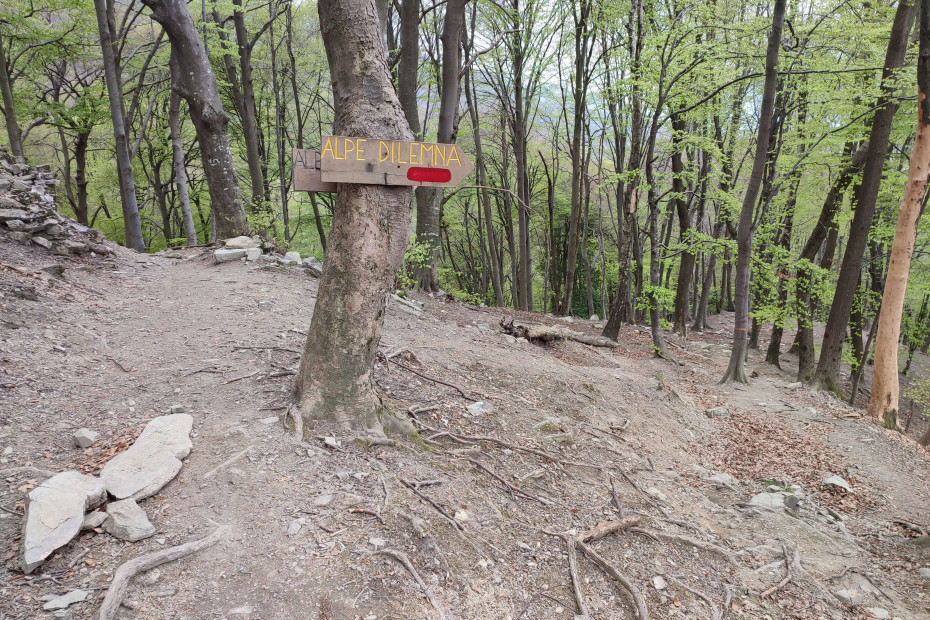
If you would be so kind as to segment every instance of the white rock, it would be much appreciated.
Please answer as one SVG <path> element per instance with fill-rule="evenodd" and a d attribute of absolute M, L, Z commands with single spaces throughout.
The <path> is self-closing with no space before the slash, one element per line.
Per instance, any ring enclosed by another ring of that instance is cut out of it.
<path fill-rule="evenodd" d="M 664 502 L 668 500 L 668 497 L 658 489 L 655 487 L 650 487 L 645 490 L 646 494 L 660 501 Z"/>
<path fill-rule="evenodd" d="M 150 537 L 156 533 L 155 527 L 151 524 L 142 508 L 133 499 L 127 499 L 122 501 L 110 502 L 107 506 L 108 519 L 103 523 L 103 529 L 115 537 L 130 542 L 134 542 Z"/>
<path fill-rule="evenodd" d="M 257 248 L 258 244 L 252 238 L 245 236 L 241 236 L 229 239 L 224 244 L 224 248 L 228 250 L 243 250 Z"/>
<path fill-rule="evenodd" d="M 78 589 L 67 593 L 67 594 L 49 600 L 43 607 L 44 610 L 50 611 L 64 609 L 73 604 L 85 601 L 90 594 L 90 591 Z"/>
<path fill-rule="evenodd" d="M 465 510 L 459 510 L 454 513 L 454 518 L 459 521 L 467 521 L 471 518 Z"/>
<path fill-rule="evenodd" d="M 132 498 L 140 500 L 153 495 L 177 475 L 182 465 L 181 460 L 189 454 L 192 446 L 189 436 L 192 429 L 193 419 L 189 414 L 173 414 L 155 418 L 148 424 L 134 444 L 129 449 L 110 460 L 104 467 L 101 473 L 101 478 L 105 484 L 108 492 L 118 499 Z"/>
<path fill-rule="evenodd" d="M 799 389 L 804 386 L 802 382 L 794 382 L 786 385 L 786 389 Z"/>
<path fill-rule="evenodd" d="M 222 263 L 238 260 L 247 256 L 247 253 L 245 249 L 219 249 L 214 251 L 215 263 Z"/>
<path fill-rule="evenodd" d="M 589 320 L 591 321 L 595 321 L 595 322 L 600 320 L 598 316 L 599 315 L 594 314 L 590 316 Z"/>
<path fill-rule="evenodd" d="M 299 252 L 293 251 L 288 251 L 284 256 L 281 262 L 286 265 L 297 265 L 301 264 L 301 257 Z"/>
<path fill-rule="evenodd" d="M 369 539 L 369 544 L 377 548 L 383 547 L 386 545 L 386 541 L 381 538 L 373 537 Z"/>
<path fill-rule="evenodd" d="M 334 499 L 333 495 L 328 494 L 324 494 L 316 497 L 313 501 L 314 506 L 319 507 L 323 507 L 329 505 Z"/>
<path fill-rule="evenodd" d="M 652 578 L 652 582 L 656 590 L 664 590 L 667 586 L 667 584 L 663 577 L 657 575 Z"/>
<path fill-rule="evenodd" d="M 879 607 L 870 607 L 865 610 L 870 613 L 878 620 L 886 620 L 890 619 L 890 613 L 886 609 Z"/>
<path fill-rule="evenodd" d="M 467 406 L 466 409 L 471 415 L 476 416 L 493 413 L 494 408 L 491 403 L 484 401 L 478 401 Z"/>
<path fill-rule="evenodd" d="M 80 449 L 87 448 L 93 445 L 100 433 L 85 428 L 81 428 L 72 435 L 73 444 Z"/>
<path fill-rule="evenodd" d="M 246 605 L 244 606 L 236 607 L 227 612 L 227 615 L 248 615 L 253 613 L 253 607 Z"/>
<path fill-rule="evenodd" d="M 108 517 L 106 512 L 94 511 L 87 514 L 84 518 L 81 530 L 92 530 L 101 527 Z"/>
<path fill-rule="evenodd" d="M 287 532 L 287 536 L 292 537 L 296 535 L 300 530 L 302 526 L 297 520 L 293 520 L 289 525 Z"/>
<path fill-rule="evenodd" d="M 27 494 L 25 522 L 21 544 L 21 566 L 24 573 L 30 573 L 43 562 L 54 550 L 67 544 L 79 533 L 84 520 L 85 512 L 102 504 L 106 498 L 106 491 L 102 480 L 74 471 L 68 471 L 55 475 Z"/>
<path fill-rule="evenodd" d="M 848 605 L 857 605 L 861 603 L 863 599 L 863 595 L 861 591 L 846 589 L 843 589 L 833 592 L 834 596 L 841 602 Z"/>
<path fill-rule="evenodd" d="M 847 492 L 851 492 L 851 488 L 848 482 L 837 474 L 821 481 L 821 485 L 826 486 L 832 486 L 844 489 Z"/>
<path fill-rule="evenodd" d="M 718 485 L 733 486 L 738 485 L 739 481 L 735 478 L 729 474 L 725 473 L 719 473 L 705 478 L 706 481 L 713 482 Z"/>
<path fill-rule="evenodd" d="M 767 492 L 758 494 L 750 500 L 749 505 L 773 509 L 784 508 L 785 504 L 784 494 L 778 493 L 769 493 Z"/>
<path fill-rule="evenodd" d="M 279 420 L 277 416 L 268 416 L 270 417 L 263 418 L 258 421 L 262 424 L 264 424 L 269 425 L 277 423 Z"/>
<path fill-rule="evenodd" d="M 923 579 L 925 579 L 930 580 L 930 567 L 926 567 L 924 568 L 920 568 L 919 572 L 919 576 Z"/>
<path fill-rule="evenodd" d="M 246 251 L 246 261 L 255 261 L 259 259 L 262 255 L 261 249 L 257 248 L 247 248 Z"/>

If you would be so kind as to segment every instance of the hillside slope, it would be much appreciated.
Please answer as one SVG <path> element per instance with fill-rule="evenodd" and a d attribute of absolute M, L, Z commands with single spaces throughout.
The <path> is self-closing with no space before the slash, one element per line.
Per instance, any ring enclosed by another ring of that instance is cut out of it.
<path fill-rule="evenodd" d="M 306 444 L 289 435 L 281 423 L 318 285 L 304 270 L 235 262 L 218 265 L 201 249 L 144 257 L 118 249 L 113 257 L 62 257 L 14 241 L 0 230 L 0 549 L 8 549 L 0 575 L 0 619 L 47 617 L 42 598 L 84 587 L 93 596 L 56 613 L 61 617 L 91 618 L 116 568 L 132 557 L 207 535 L 223 524 L 230 528 L 218 545 L 140 576 L 131 585 L 119 618 L 565 618 L 578 614 L 563 532 L 578 534 L 623 515 L 639 524 L 589 543 L 596 553 L 627 579 L 652 618 L 930 618 L 930 582 L 918 569 L 930 566 L 930 548 L 917 530 L 930 527 L 929 454 L 896 433 L 879 429 L 833 398 L 791 386 L 792 375 L 765 365 L 754 350 L 747 369 L 759 373 L 750 386 L 717 386 L 728 356 L 726 318 L 717 318 L 719 331 L 670 341 L 681 365 L 653 358 L 648 333 L 625 327 L 615 349 L 568 341 L 537 345 L 501 333 L 500 319 L 561 326 L 594 336 L 599 331 L 589 321 L 566 322 L 540 315 L 458 305 L 427 297 L 420 317 L 390 303 L 376 379 L 387 403 L 419 421 L 422 438 L 367 447 L 322 425 L 315 434 L 338 440 Z M 54 472 L 75 468 L 91 474 L 131 443 L 148 420 L 178 405 L 194 416 L 193 450 L 175 481 L 141 504 L 158 532 L 131 545 L 89 530 L 55 553 L 35 574 L 22 576 L 17 560 L 25 493 Z M 591 618 L 635 618 L 633 596 L 578 550 L 577 588 Z M 796 513 L 749 504 L 768 489 L 770 497 L 799 497 Z M 81 426 L 101 433 L 96 445 L 83 450 L 72 447 L 71 434 Z M 436 605 L 431 605 L 410 572 L 383 550 L 405 553 Z M 850 482 L 850 494 L 820 484 L 835 474 Z"/>

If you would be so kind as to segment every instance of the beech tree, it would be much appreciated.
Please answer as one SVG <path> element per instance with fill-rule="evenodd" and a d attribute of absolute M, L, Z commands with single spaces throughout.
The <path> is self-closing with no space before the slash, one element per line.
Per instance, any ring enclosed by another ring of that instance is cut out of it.
<path fill-rule="evenodd" d="M 330 419 L 355 432 L 382 436 L 385 426 L 397 428 L 400 420 L 384 413 L 373 386 L 372 370 L 382 331 L 387 296 L 404 254 L 412 211 L 412 190 L 408 187 L 339 184 L 324 270 L 295 388 L 300 414 L 292 419 L 298 432 L 311 437 L 313 420 Z M 331 72 L 335 110 L 333 134 L 374 139 L 410 141 L 413 137 L 391 81 L 384 42 L 380 35 L 378 13 L 372 0 L 321 0 L 318 4 L 321 31 Z"/>
<path fill-rule="evenodd" d="M 930 68 L 930 0 L 919 0 L 919 53 L 917 63 L 917 129 L 910 161 L 908 178 L 899 210 L 883 296 L 876 340 L 873 383 L 868 410 L 888 427 L 896 427 L 899 393 L 898 368 L 898 346 L 901 328 L 901 320 L 917 229 L 917 222 L 922 210 L 930 169 Z"/>

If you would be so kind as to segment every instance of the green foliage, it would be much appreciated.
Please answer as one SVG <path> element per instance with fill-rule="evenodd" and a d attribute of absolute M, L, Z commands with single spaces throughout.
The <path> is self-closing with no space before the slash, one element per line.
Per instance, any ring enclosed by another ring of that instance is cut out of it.
<path fill-rule="evenodd" d="M 424 242 L 419 242 L 412 238 L 411 239 L 405 251 L 402 265 L 395 277 L 395 288 L 401 291 L 415 288 L 417 285 L 413 270 L 418 267 L 422 267 L 429 264 L 429 260 L 431 256 L 431 248 L 429 244 Z"/>

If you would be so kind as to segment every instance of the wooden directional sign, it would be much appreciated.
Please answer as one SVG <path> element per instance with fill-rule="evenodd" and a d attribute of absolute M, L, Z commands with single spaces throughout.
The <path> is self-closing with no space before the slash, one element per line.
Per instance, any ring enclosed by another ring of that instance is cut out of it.
<path fill-rule="evenodd" d="M 336 183 L 325 182 L 321 179 L 320 160 L 320 151 L 301 149 L 294 148 L 292 152 L 293 164 L 293 182 L 295 191 L 322 192 L 336 192 Z"/>
<path fill-rule="evenodd" d="M 453 144 L 440 144 L 335 136 L 325 136 L 323 140 L 320 156 L 321 178 L 325 182 L 412 186 L 449 187 L 459 184 L 475 167 L 461 149 Z"/>

